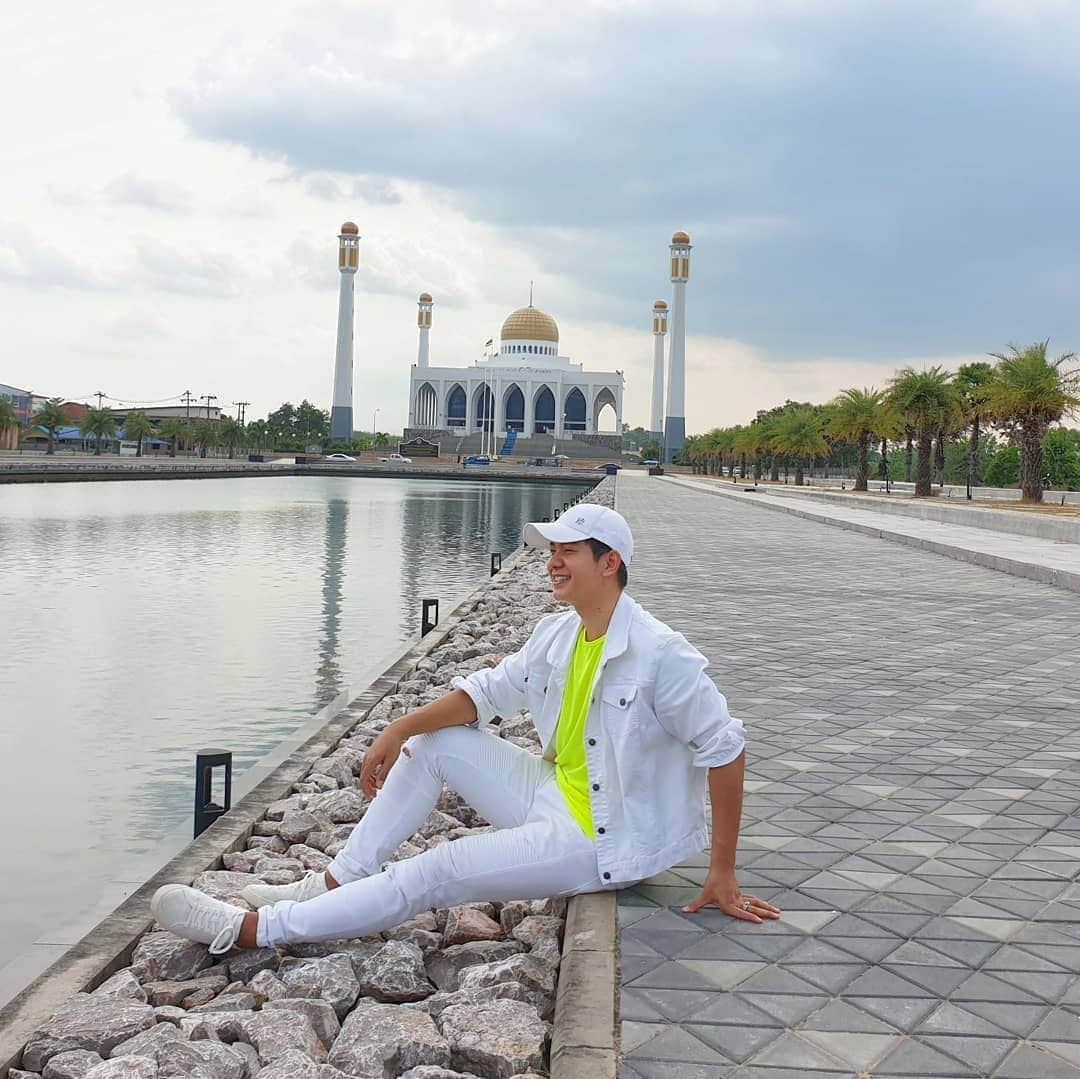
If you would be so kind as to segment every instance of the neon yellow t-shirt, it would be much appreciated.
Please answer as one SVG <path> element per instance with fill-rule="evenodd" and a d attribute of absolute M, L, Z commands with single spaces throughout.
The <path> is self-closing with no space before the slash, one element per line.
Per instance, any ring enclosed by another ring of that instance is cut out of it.
<path fill-rule="evenodd" d="M 591 694 L 604 644 L 604 635 L 591 642 L 585 639 L 585 630 L 582 626 L 575 644 L 562 701 L 556 733 L 556 754 L 555 759 L 556 779 L 572 815 L 590 839 L 595 838 L 588 789 L 589 780 L 585 752 L 585 726 Z"/>

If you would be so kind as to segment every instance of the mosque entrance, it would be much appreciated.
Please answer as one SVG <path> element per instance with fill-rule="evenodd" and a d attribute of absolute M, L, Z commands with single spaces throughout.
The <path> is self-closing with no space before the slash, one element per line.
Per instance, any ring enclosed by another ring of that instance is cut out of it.
<path fill-rule="evenodd" d="M 564 431 L 579 431 L 584 432 L 586 428 L 586 402 L 581 390 L 575 387 L 567 394 L 564 415 Z"/>
<path fill-rule="evenodd" d="M 539 392 L 536 397 L 534 407 L 534 430 L 536 434 L 555 433 L 555 399 L 550 389 L 545 386 Z"/>
<path fill-rule="evenodd" d="M 506 431 L 524 432 L 525 426 L 525 406 L 523 394 L 518 386 L 513 386 L 506 396 L 505 403 Z"/>

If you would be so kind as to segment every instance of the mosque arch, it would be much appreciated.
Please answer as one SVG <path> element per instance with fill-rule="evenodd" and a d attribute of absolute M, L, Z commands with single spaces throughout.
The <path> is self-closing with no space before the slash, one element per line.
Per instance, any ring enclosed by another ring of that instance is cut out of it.
<path fill-rule="evenodd" d="M 465 428 L 467 424 L 467 399 L 465 391 L 460 383 L 456 383 L 451 388 L 447 396 L 447 405 L 446 412 L 448 428 Z"/>
<path fill-rule="evenodd" d="M 423 382 L 417 390 L 415 404 L 415 418 L 417 426 L 426 427 L 437 427 L 438 415 L 438 394 L 430 382 Z"/>
<path fill-rule="evenodd" d="M 585 396 L 578 387 L 571 387 L 565 398 L 563 427 L 565 431 L 585 431 L 587 409 Z"/>
<path fill-rule="evenodd" d="M 494 396 L 488 384 L 483 384 L 474 391 L 472 412 L 473 422 L 472 430 L 483 430 L 494 431 L 495 409 Z"/>
<path fill-rule="evenodd" d="M 543 384 L 534 395 L 533 404 L 534 430 L 536 434 L 554 433 L 556 429 L 555 416 L 556 412 L 554 394 L 549 386 Z"/>
<path fill-rule="evenodd" d="M 595 433 L 618 433 L 618 412 L 615 396 L 609 387 L 604 387 L 596 395 L 593 408 L 594 428 Z"/>
<path fill-rule="evenodd" d="M 519 386 L 515 383 L 509 386 L 503 396 L 503 411 L 507 431 L 513 430 L 519 432 L 523 432 L 525 428 L 525 403 L 524 396 Z"/>

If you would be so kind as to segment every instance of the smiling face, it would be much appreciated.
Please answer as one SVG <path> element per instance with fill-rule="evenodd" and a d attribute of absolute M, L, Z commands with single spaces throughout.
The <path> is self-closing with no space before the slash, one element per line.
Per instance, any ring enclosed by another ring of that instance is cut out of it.
<path fill-rule="evenodd" d="M 620 556 L 614 551 L 607 552 L 597 559 L 588 541 L 569 543 L 551 543 L 547 569 L 556 599 L 571 604 L 580 610 L 601 601 L 619 590 L 618 571 L 621 561 Z"/>

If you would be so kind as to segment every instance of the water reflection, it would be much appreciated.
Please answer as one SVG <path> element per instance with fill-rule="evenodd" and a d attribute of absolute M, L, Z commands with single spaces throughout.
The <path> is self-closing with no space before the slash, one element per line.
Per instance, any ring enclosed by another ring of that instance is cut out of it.
<path fill-rule="evenodd" d="M 327 501 L 322 581 L 323 613 L 323 628 L 319 651 L 320 662 L 317 668 L 315 706 L 317 710 L 340 694 L 344 688 L 339 659 L 339 637 L 349 513 L 348 504 L 344 499 L 335 498 Z"/>

